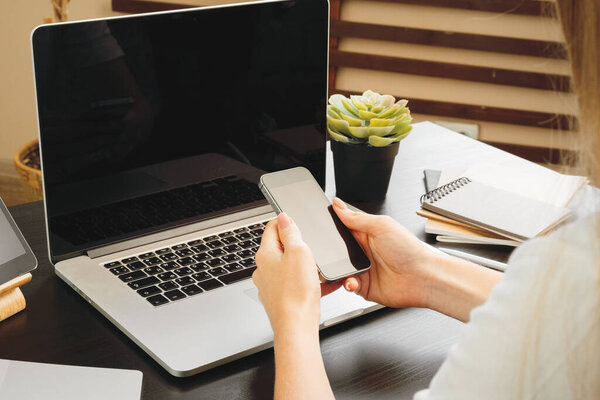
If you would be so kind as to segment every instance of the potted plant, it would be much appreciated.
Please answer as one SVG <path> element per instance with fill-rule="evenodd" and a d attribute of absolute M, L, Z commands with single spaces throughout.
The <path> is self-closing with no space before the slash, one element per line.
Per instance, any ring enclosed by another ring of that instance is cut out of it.
<path fill-rule="evenodd" d="M 411 130 L 412 117 L 407 106 L 408 100 L 400 100 L 396 102 L 392 95 L 381 95 L 367 89 L 361 96 L 353 96 L 349 99 L 337 93 L 330 97 L 327 112 L 327 128 L 331 139 L 331 148 L 333 153 L 337 196 L 344 199 L 364 201 L 383 200 L 386 195 L 393 166 L 399 147 L 399 142 L 407 136 Z"/>

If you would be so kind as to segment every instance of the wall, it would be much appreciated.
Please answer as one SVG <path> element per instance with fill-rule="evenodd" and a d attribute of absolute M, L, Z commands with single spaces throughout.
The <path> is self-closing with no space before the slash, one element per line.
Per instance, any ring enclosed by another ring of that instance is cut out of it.
<path fill-rule="evenodd" d="M 51 0 L 29 0 L 25 1 L 3 1 L 3 20 L 0 26 L 0 52 L 2 59 L 0 66 L 0 140 L 0 164 L 8 165 L 14 154 L 20 146 L 37 137 L 37 120 L 35 106 L 30 44 L 30 32 L 36 26 L 42 23 L 44 18 L 53 16 Z M 69 20 L 103 17 L 117 14 L 111 11 L 111 0 L 72 0 L 69 9 Z"/>

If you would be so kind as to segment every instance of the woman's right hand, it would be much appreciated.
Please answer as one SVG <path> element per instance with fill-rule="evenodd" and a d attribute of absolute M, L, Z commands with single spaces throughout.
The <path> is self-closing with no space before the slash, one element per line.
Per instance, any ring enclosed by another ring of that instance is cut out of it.
<path fill-rule="evenodd" d="M 333 202 L 334 210 L 344 224 L 350 229 L 370 260 L 372 265 L 368 271 L 360 275 L 348 278 L 344 281 L 344 286 L 347 290 L 355 292 L 368 300 L 390 307 L 424 307 L 428 305 L 429 286 L 428 282 L 432 276 L 435 265 L 439 256 L 428 248 L 405 228 L 390 217 L 351 211 L 341 199 L 335 198 Z"/>

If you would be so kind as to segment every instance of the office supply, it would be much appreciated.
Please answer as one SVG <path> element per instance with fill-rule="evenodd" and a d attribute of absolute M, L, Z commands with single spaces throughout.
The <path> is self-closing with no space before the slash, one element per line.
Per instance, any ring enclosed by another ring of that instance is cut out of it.
<path fill-rule="evenodd" d="M 481 163 L 462 169 L 452 168 L 443 170 L 440 177 L 440 186 L 448 183 L 463 176 L 490 186 L 561 207 L 567 207 L 575 196 L 589 181 L 586 177 L 562 174 L 539 166 L 535 168 L 525 169 L 487 163 Z"/>
<path fill-rule="evenodd" d="M 486 163 L 475 164 L 467 168 L 446 168 L 441 171 L 439 185 L 442 186 L 462 176 L 466 176 L 473 180 L 504 190 L 561 207 L 567 207 L 575 196 L 588 182 L 587 177 L 566 175 L 538 166 L 526 169 L 518 168 L 486 162 Z M 454 225 L 444 224 L 442 228 L 438 222 L 426 222 L 426 232 L 437 235 L 436 239 L 443 242 L 464 243 L 479 243 L 484 244 L 517 246 L 518 242 L 505 242 L 503 237 L 500 241 L 490 238 L 489 234 L 485 235 L 473 230 L 467 225 L 463 224 L 456 228 L 457 221 L 447 219 L 443 221 Z M 425 215 L 426 211 L 419 209 L 418 214 L 431 220 L 432 218 L 437 220 L 442 216 L 432 213 Z M 463 229 L 471 230 L 466 238 Z"/>
<path fill-rule="evenodd" d="M 264 223 L 275 216 L 256 185 L 261 174 L 301 165 L 310 170 L 322 186 L 325 182 L 325 105 L 327 100 L 328 4 L 325 0 L 286 1 L 274 0 L 42 26 L 33 31 L 32 38 L 49 248 L 56 273 L 170 373 L 177 376 L 191 375 L 271 346 L 272 331 L 261 303 L 254 300 L 251 277 Z M 381 307 L 341 290 L 323 300 L 322 320 L 342 320 Z"/>
<path fill-rule="evenodd" d="M 464 241 L 466 243 L 471 243 L 492 244 L 508 246 L 518 246 L 520 242 L 508 239 L 500 235 L 463 223 L 423 209 L 417 210 L 417 215 L 427 218 L 425 229 L 426 233 L 438 235 L 435 240 L 442 241 L 460 243 Z"/>
<path fill-rule="evenodd" d="M 501 245 L 517 247 L 521 242 L 509 239 L 485 230 L 474 227 L 467 227 L 457 224 L 445 222 L 435 219 L 428 219 L 425 228 L 426 233 L 437 235 L 435 240 L 442 242 L 485 244 Z"/>
<path fill-rule="evenodd" d="M 484 257 L 478 256 L 474 254 L 443 247 L 438 247 L 438 249 L 447 254 L 453 256 L 469 261 L 503 272 L 506 270 L 507 264 L 502 262 L 497 261 Z"/>
<path fill-rule="evenodd" d="M 570 216 L 569 210 L 480 183 L 466 178 L 461 178 L 425 194 L 421 198 L 421 203 L 423 208 L 453 219 L 497 234 L 518 241 L 523 241 L 547 233 Z"/>
<path fill-rule="evenodd" d="M 542 167 L 531 168 L 526 170 L 507 166 L 484 163 L 471 166 L 465 169 L 457 168 L 447 168 L 441 171 L 439 178 L 440 186 L 466 175 L 469 179 L 478 181 L 494 187 L 515 193 L 526 197 L 553 204 L 560 207 L 567 207 L 576 194 L 587 184 L 588 180 L 582 176 L 564 175 Z M 507 238 L 494 238 L 487 234 L 482 234 L 481 230 L 473 230 L 473 227 L 463 224 L 456 226 L 457 222 L 447 218 L 443 219 L 442 223 L 436 222 L 428 222 L 432 219 L 444 218 L 437 214 L 427 212 L 419 209 L 418 214 L 429 219 L 424 230 L 428 233 L 435 234 L 437 241 L 459 243 L 476 243 L 498 245 L 518 246 L 518 242 L 504 240 Z"/>
<path fill-rule="evenodd" d="M 139 400 L 141 396 L 142 373 L 138 371 L 73 366 L 6 360 L 0 359 L 0 398 L 15 400 L 35 400 L 39 399 L 52 400 L 107 400 Z"/>
<path fill-rule="evenodd" d="M 422 209 L 417 210 L 417 215 L 427 218 L 428 220 L 432 220 L 442 222 L 444 222 L 458 226 L 462 228 L 476 230 L 479 232 L 483 232 L 483 230 L 474 227 L 468 224 L 456 221 L 452 219 L 430 211 Z"/>
<path fill-rule="evenodd" d="M 426 193 L 438 187 L 439 179 L 440 181 L 441 172 L 440 170 L 426 169 L 423 171 L 424 175 L 424 181 Z"/>

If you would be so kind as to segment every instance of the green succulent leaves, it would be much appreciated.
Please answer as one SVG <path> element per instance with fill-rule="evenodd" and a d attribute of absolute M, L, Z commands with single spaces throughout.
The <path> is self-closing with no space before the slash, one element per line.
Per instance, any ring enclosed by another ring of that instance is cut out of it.
<path fill-rule="evenodd" d="M 412 120 L 407 104 L 408 100 L 400 100 L 396 102 L 394 97 L 389 95 L 383 95 L 367 90 L 360 96 L 353 96 L 349 99 L 339 94 L 332 95 L 329 99 L 329 104 L 327 110 L 327 126 L 330 137 L 338 142 L 370 145 L 376 147 L 382 147 L 401 140 L 407 136 L 412 128 L 410 124 Z"/>

